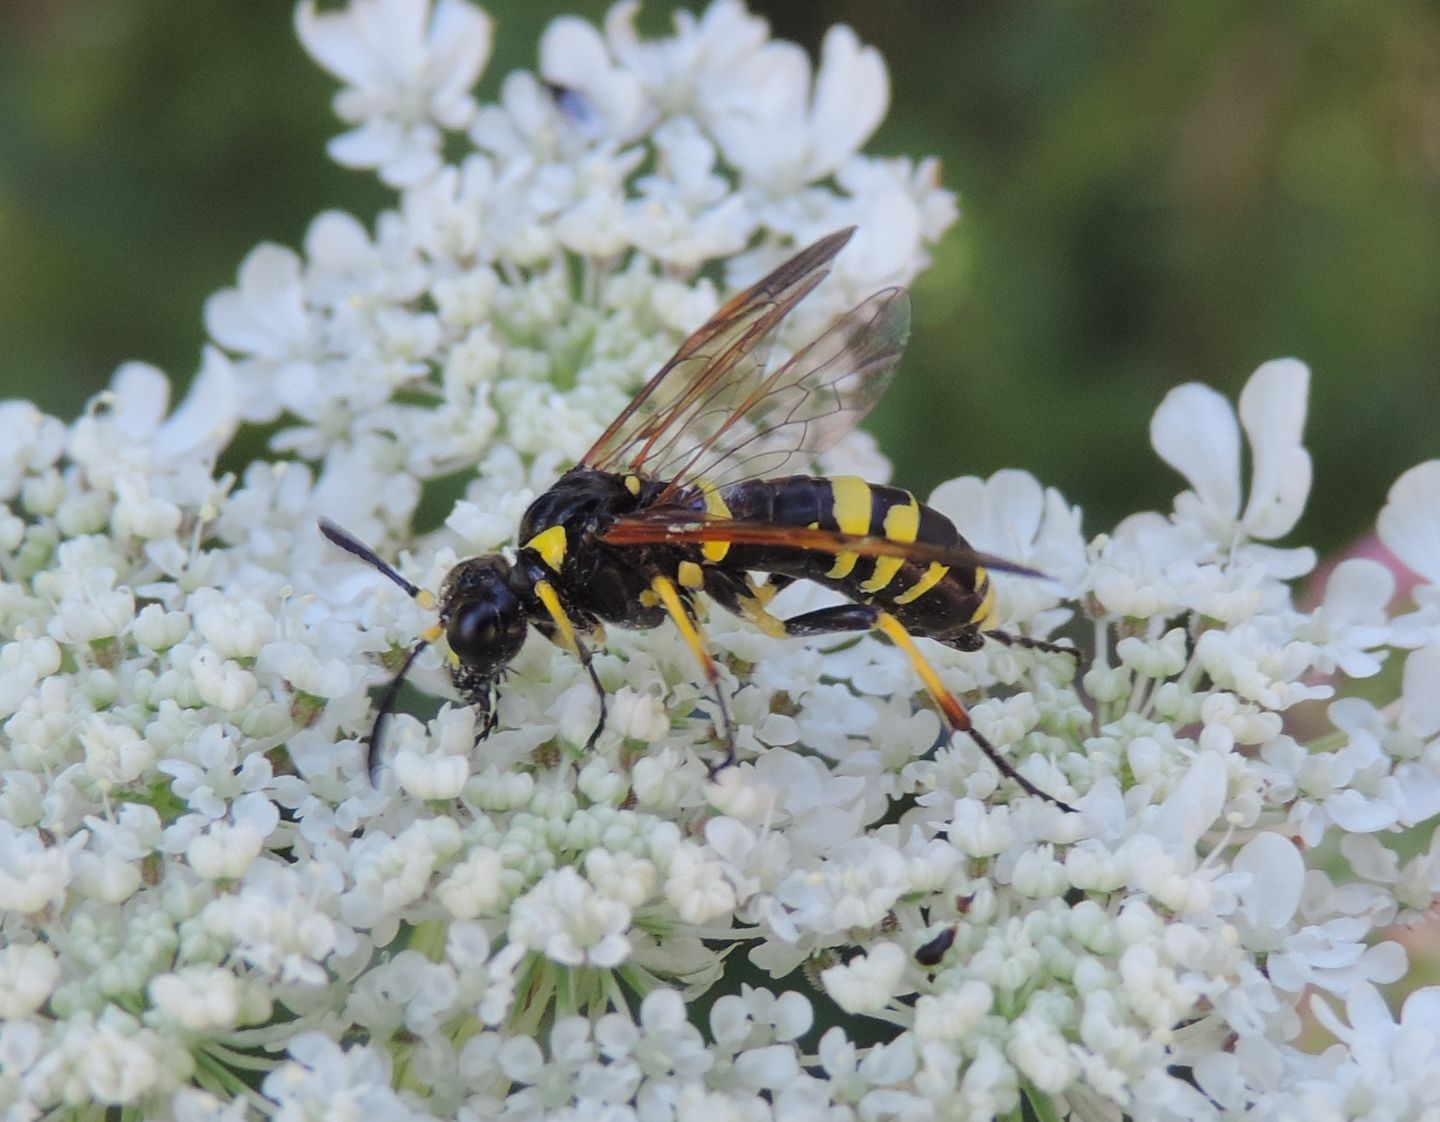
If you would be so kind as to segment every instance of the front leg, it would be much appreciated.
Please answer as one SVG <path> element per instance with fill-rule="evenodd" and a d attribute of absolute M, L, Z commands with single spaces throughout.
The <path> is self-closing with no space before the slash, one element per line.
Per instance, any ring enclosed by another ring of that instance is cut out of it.
<path fill-rule="evenodd" d="M 607 719 L 607 704 L 605 690 L 594 667 L 592 653 L 580 636 L 574 622 L 566 611 L 555 588 L 549 581 L 540 580 L 535 583 L 535 592 L 550 618 L 551 628 L 547 629 L 553 641 L 573 654 L 583 665 L 595 689 L 599 705 L 599 720 L 584 745 L 584 751 L 589 752 L 593 749 L 604 729 Z"/>
<path fill-rule="evenodd" d="M 497 693 L 495 687 L 496 678 L 476 674 L 462 663 L 452 668 L 452 681 L 455 687 L 469 705 L 476 710 L 479 716 L 478 729 L 474 738 L 476 746 L 493 733 L 498 723 Z"/>
<path fill-rule="evenodd" d="M 599 710 L 598 721 L 585 743 L 584 751 L 588 753 L 593 750 L 607 723 L 607 703 L 606 692 L 594 667 L 592 653 L 586 644 L 577 637 L 575 641 L 576 653 L 587 673 L 596 692 Z"/>
<path fill-rule="evenodd" d="M 378 779 L 384 730 L 397 705 L 401 689 L 412 666 L 420 654 L 441 636 L 441 630 L 436 626 L 427 630 L 407 654 L 399 670 L 387 687 L 377 708 L 371 731 L 367 753 L 367 772 L 372 786 L 378 788 Z"/>

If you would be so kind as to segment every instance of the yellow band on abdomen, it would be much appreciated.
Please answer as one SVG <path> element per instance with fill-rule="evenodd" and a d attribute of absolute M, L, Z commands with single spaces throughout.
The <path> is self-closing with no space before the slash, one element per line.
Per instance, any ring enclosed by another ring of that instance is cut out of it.
<path fill-rule="evenodd" d="M 827 481 L 831 487 L 832 515 L 838 532 L 859 536 L 868 535 L 871 527 L 872 493 L 870 486 L 862 479 L 852 476 L 836 476 Z M 849 576 L 858 560 L 858 554 L 845 552 L 836 555 L 835 563 L 825 576 L 839 580 Z"/>
<path fill-rule="evenodd" d="M 932 562 L 921 579 L 908 589 L 894 598 L 893 603 L 897 605 L 905 605 L 913 602 L 933 588 L 949 573 L 949 566 L 936 562 Z"/>
<path fill-rule="evenodd" d="M 997 622 L 996 598 L 994 586 L 989 580 L 986 571 L 982 568 L 976 568 L 975 573 L 976 589 L 983 589 L 983 598 L 974 615 L 974 623 L 982 631 L 995 627 Z"/>
<path fill-rule="evenodd" d="M 918 502 L 913 495 L 906 494 L 906 503 L 894 505 L 887 510 L 882 528 L 885 537 L 896 542 L 909 544 L 915 541 L 919 531 L 920 513 Z M 880 557 L 875 560 L 873 572 L 870 578 L 860 584 L 860 588 L 867 592 L 877 592 L 888 586 L 905 562 L 901 557 Z"/>

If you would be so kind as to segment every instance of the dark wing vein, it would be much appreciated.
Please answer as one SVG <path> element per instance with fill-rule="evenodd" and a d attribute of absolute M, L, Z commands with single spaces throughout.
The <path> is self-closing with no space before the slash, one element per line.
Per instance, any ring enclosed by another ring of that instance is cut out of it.
<path fill-rule="evenodd" d="M 602 535 L 602 540 L 612 545 L 699 544 L 711 542 L 807 550 L 830 554 L 852 553 L 868 557 L 895 557 L 921 564 L 936 563 L 962 569 L 980 568 L 1032 577 L 1045 577 L 1042 572 L 1006 559 L 965 546 L 946 546 L 924 542 L 902 542 L 881 536 L 844 534 L 840 532 L 710 515 L 683 507 L 652 507 L 617 518 Z"/>
<path fill-rule="evenodd" d="M 756 364 L 755 376 L 718 385 L 692 418 L 690 439 L 676 442 L 669 456 L 657 466 L 656 475 L 673 481 L 662 501 L 687 484 L 700 478 L 717 485 L 747 478 L 779 474 L 801 457 L 812 457 L 828 449 L 863 418 L 887 390 L 900 358 L 909 330 L 909 300 L 901 289 L 888 289 L 872 295 L 790 359 L 767 373 Z"/>
<path fill-rule="evenodd" d="M 872 295 L 786 361 L 770 369 L 766 361 L 776 330 L 787 314 L 828 274 L 830 263 L 854 232 L 846 229 L 814 243 L 728 303 L 688 339 L 632 401 L 581 462 L 598 470 L 636 474 L 670 484 L 656 501 L 662 505 L 698 479 L 717 484 L 781 472 L 796 458 L 822 453 L 853 427 L 883 395 L 898 363 L 909 331 L 909 299 L 903 291 L 891 288 Z"/>
<path fill-rule="evenodd" d="M 696 409 L 718 385 L 750 374 L 747 360 L 784 316 L 828 274 L 829 262 L 851 238 L 853 227 L 829 235 L 792 257 L 754 285 L 738 294 L 681 344 L 675 355 L 652 377 L 579 462 L 601 471 L 629 471 L 654 476 L 651 466 L 658 449 L 671 448 L 683 436 Z"/>

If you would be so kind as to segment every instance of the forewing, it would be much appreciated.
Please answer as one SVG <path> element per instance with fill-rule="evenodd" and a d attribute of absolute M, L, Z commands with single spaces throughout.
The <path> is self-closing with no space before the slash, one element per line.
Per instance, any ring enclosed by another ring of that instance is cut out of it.
<path fill-rule="evenodd" d="M 965 547 L 944 546 L 923 542 L 902 542 L 881 536 L 844 534 L 840 532 L 766 522 L 731 519 L 678 506 L 648 508 L 617 518 L 600 537 L 613 546 L 700 544 L 711 542 L 809 550 L 830 555 L 852 553 L 868 557 L 897 557 L 920 564 L 937 563 L 955 568 L 977 568 L 1043 578 L 1044 573 L 997 556 Z"/>
<path fill-rule="evenodd" d="M 906 292 L 892 288 L 874 294 L 835 322 L 828 330 L 774 370 L 717 384 L 696 406 L 692 414 L 693 440 L 678 442 L 657 465 L 656 476 L 672 480 L 661 503 L 687 484 L 701 479 L 715 485 L 777 474 L 830 448 L 869 412 L 888 388 L 909 334 L 910 306 Z"/>
<path fill-rule="evenodd" d="M 828 235 L 792 257 L 754 285 L 735 296 L 683 343 L 674 356 L 653 376 L 581 460 L 582 464 L 599 470 L 665 478 L 663 465 L 683 462 L 714 434 L 712 430 L 725 416 L 717 410 L 719 401 L 747 399 L 764 375 L 763 355 L 774 327 L 827 275 L 831 260 L 852 237 L 853 227 Z M 719 417 L 715 424 L 700 421 Z"/>

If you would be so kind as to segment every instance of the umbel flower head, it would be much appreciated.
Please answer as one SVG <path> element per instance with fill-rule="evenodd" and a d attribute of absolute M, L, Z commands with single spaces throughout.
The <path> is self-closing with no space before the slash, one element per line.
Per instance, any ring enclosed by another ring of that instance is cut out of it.
<path fill-rule="evenodd" d="M 738 765 L 710 776 L 718 745 L 689 651 L 672 629 L 613 633 L 595 658 L 611 718 L 591 751 L 596 695 L 577 661 L 533 635 L 510 670 L 493 735 L 477 746 L 475 712 L 446 702 L 395 719 L 378 789 L 363 762 L 375 687 L 432 621 L 423 606 L 323 540 L 316 519 L 340 521 L 429 589 L 462 557 L 512 544 L 519 517 L 722 299 L 821 234 L 860 227 L 825 283 L 786 321 L 779 347 L 793 349 L 878 287 L 909 283 L 956 212 L 933 161 L 876 160 L 859 151 L 887 105 L 884 65 L 844 27 L 825 36 L 818 65 L 726 0 L 643 40 L 625 2 L 600 27 L 561 18 L 543 34 L 537 70 L 507 76 L 497 105 L 471 94 L 489 58 L 492 21 L 467 0 L 358 0 L 339 10 L 298 7 L 301 42 L 341 83 L 336 160 L 378 173 L 397 201 L 371 224 L 334 212 L 315 219 L 301 252 L 261 245 L 206 308 L 212 344 L 178 407 L 161 372 L 131 363 L 73 424 L 13 401 L 0 412 L 0 1116 L 161 1118 L 988 1119 L 1030 1107 L 1039 1118 L 1426 1118 L 1440 1110 L 1440 997 L 1419 989 L 1393 1014 L 1378 989 L 1406 975 L 1405 951 L 1384 932 L 1424 916 L 1440 884 L 1440 847 L 1403 859 L 1389 843 L 1440 813 L 1440 461 L 1399 479 L 1378 522 L 1380 537 L 1419 577 L 1413 606 L 1391 616 L 1392 574 L 1373 561 L 1344 560 L 1309 608 L 1295 594 L 1315 555 L 1287 541 L 1309 493 L 1305 367 L 1286 359 L 1257 370 L 1237 406 L 1198 384 L 1172 391 L 1151 424 L 1156 453 L 1186 479 L 1171 511 L 1139 513 L 1087 541 L 1076 508 L 1021 470 L 947 482 L 929 498 L 979 547 L 1046 572 L 1050 580 L 995 577 L 1006 628 L 1042 639 L 1068 624 L 1087 660 L 1019 647 L 927 651 L 982 730 L 1034 784 L 1078 807 L 1076 814 L 1018 792 L 965 737 L 943 738 L 902 653 L 873 637 L 827 643 L 774 639 L 717 611 L 707 623 L 736 722 Z M 271 455 L 232 477 L 214 465 L 241 426 L 272 425 Z M 816 468 L 882 478 L 886 462 L 863 437 L 850 436 Z M 463 473 L 465 493 L 432 533 L 413 531 L 434 482 Z M 1350 688 L 1394 658 L 1404 671 L 1365 696 Z M 774 604 L 784 616 L 821 602 L 798 584 Z M 1301 1045 L 1306 1016 L 1335 1039 L 1323 1053 Z M 444 697 L 440 663 L 425 656 L 416 680 Z"/>

